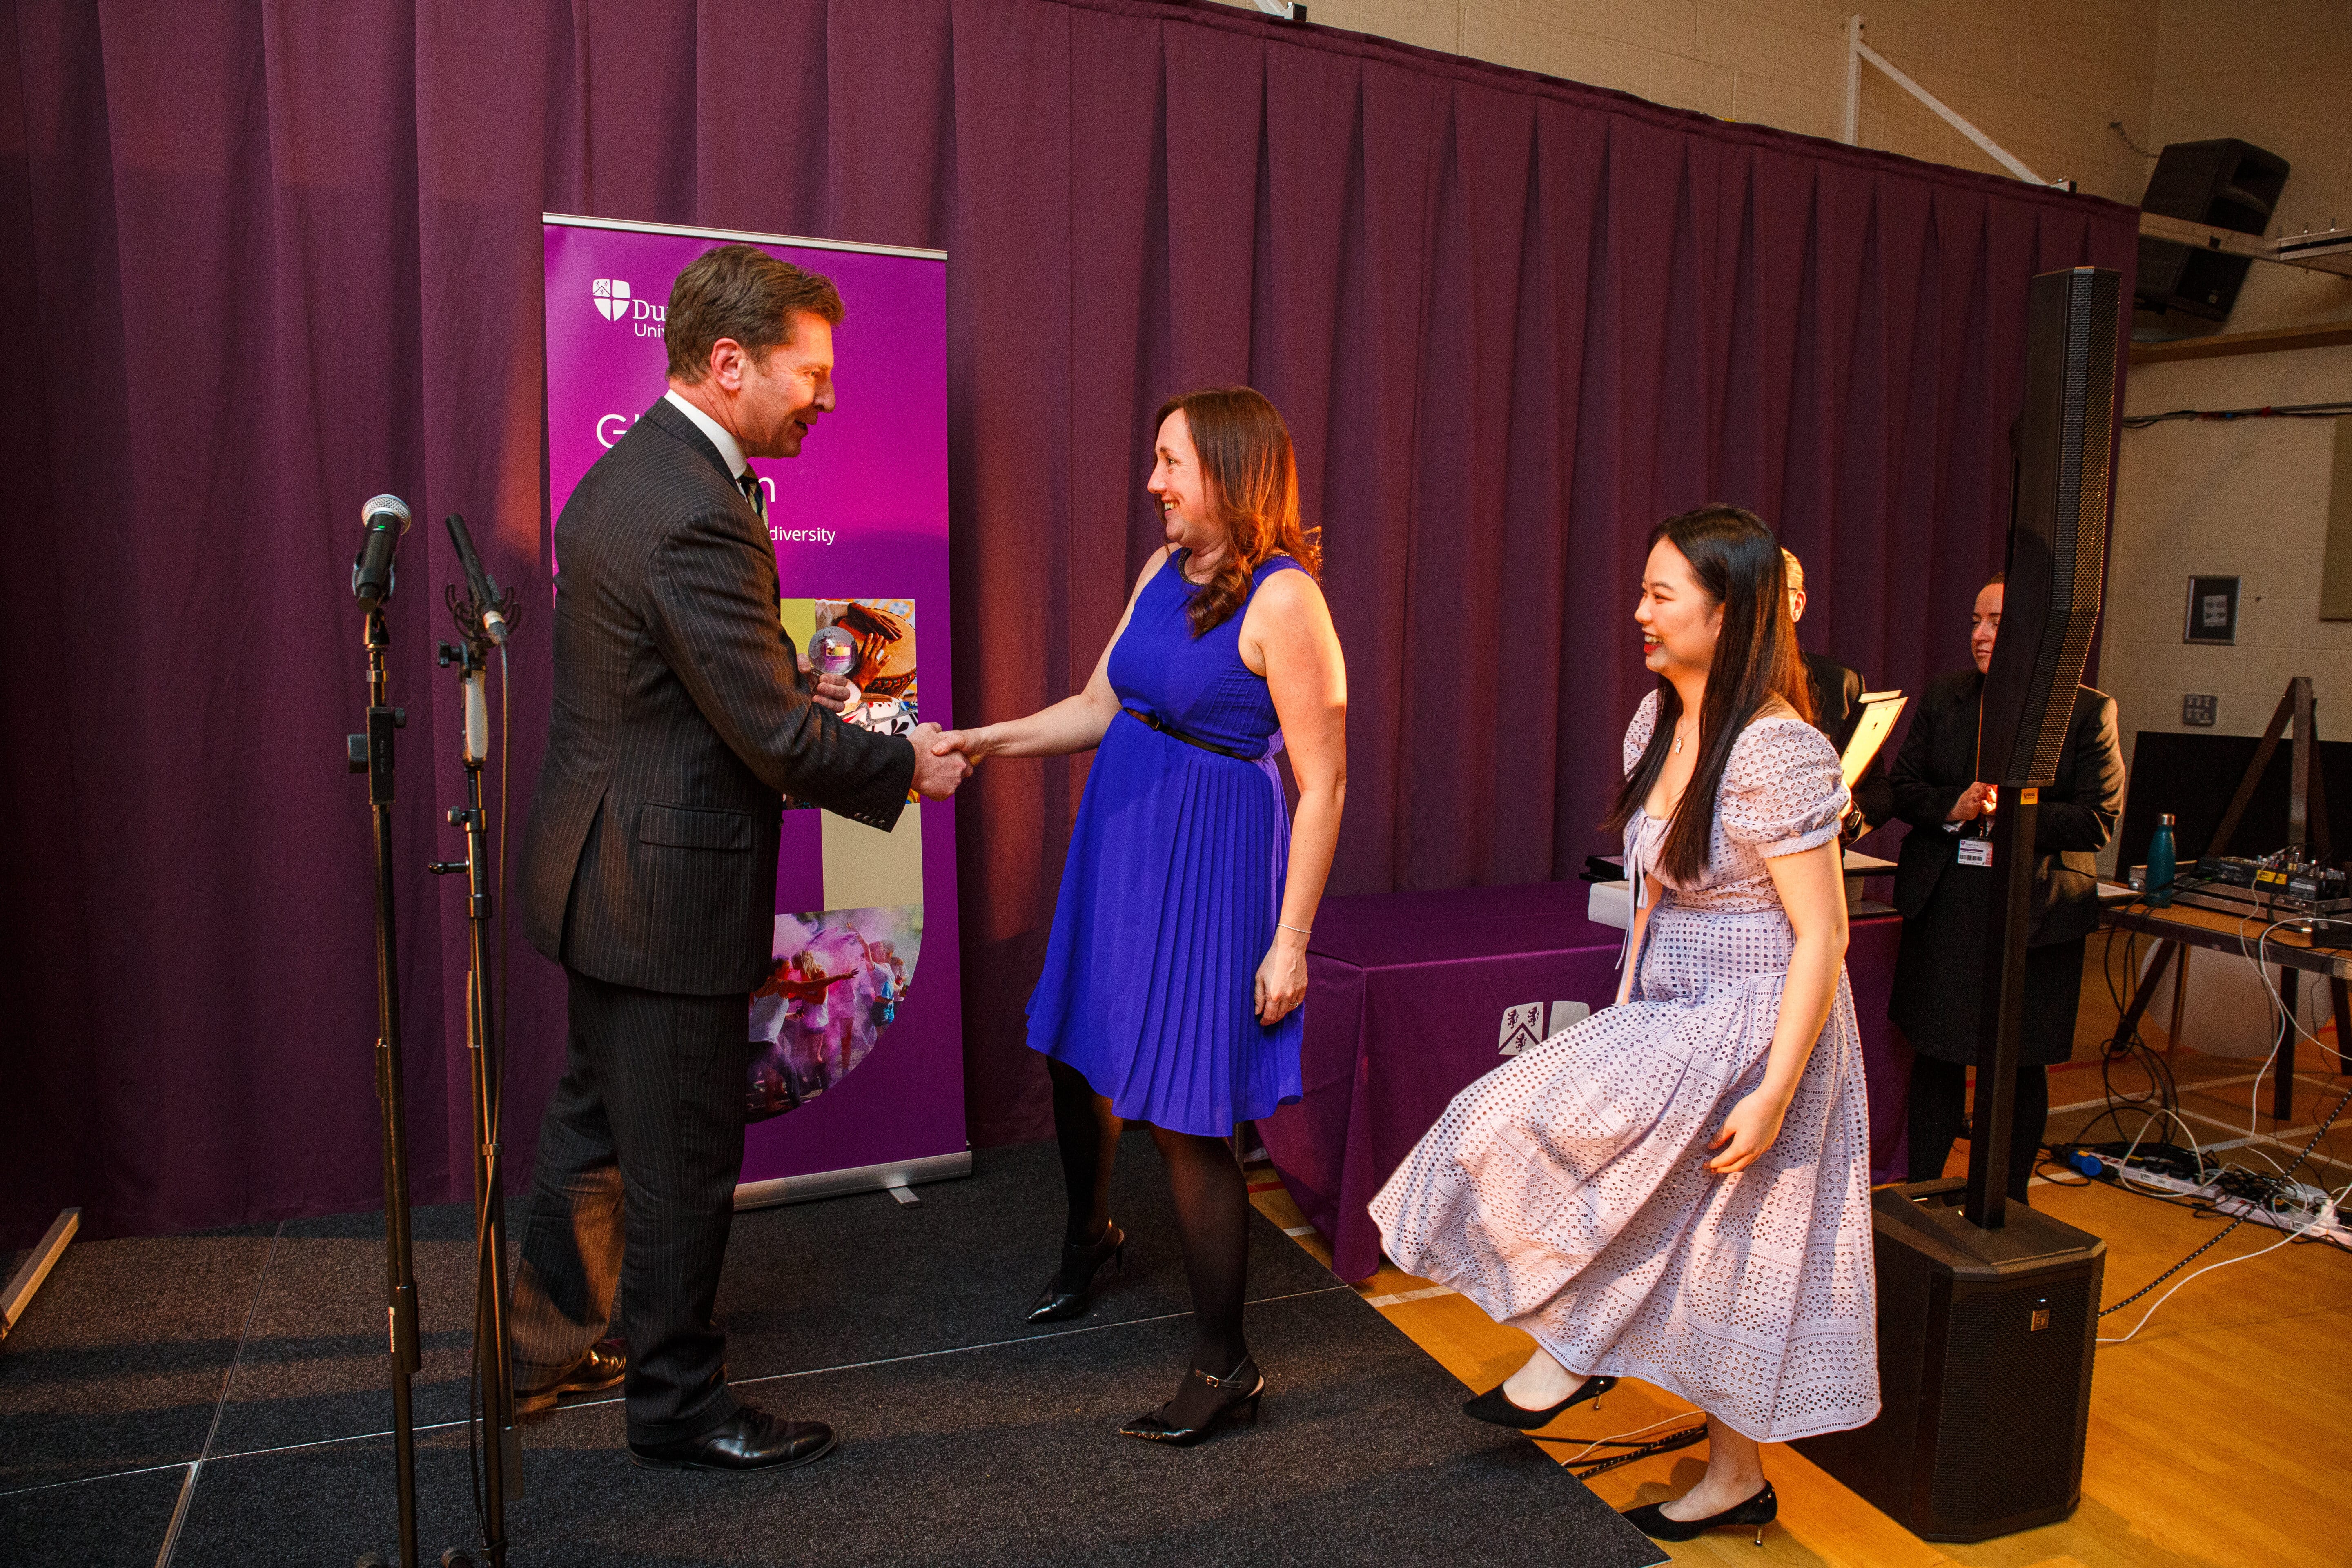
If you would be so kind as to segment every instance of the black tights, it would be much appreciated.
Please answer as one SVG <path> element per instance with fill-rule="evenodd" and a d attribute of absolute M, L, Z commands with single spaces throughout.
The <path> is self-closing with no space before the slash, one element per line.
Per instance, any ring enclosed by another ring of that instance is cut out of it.
<path fill-rule="evenodd" d="M 1244 1178 L 1227 1140 L 1152 1128 L 1153 1136 L 1168 1173 L 1195 1316 L 1192 1365 L 1221 1377 L 1237 1367 L 1247 1352 L 1242 1325 L 1246 1278 L 1248 1198 Z M 1067 1245 L 1083 1245 L 1099 1238 L 1108 1219 L 1108 1186 L 1122 1122 L 1078 1070 L 1049 1058 L 1056 1131 L 1068 1196 Z"/>
<path fill-rule="evenodd" d="M 1954 1142 L 1967 1131 L 1967 1068 L 1922 1055 L 1915 1056 L 1910 1078 L 1907 1116 L 1909 1179 L 1915 1183 L 1940 1177 Z M 2045 1067 L 2028 1064 L 2017 1068 L 2008 1176 L 2009 1197 L 2027 1203 L 2028 1184 L 2036 1169 L 2048 1116 L 2048 1079 Z"/>

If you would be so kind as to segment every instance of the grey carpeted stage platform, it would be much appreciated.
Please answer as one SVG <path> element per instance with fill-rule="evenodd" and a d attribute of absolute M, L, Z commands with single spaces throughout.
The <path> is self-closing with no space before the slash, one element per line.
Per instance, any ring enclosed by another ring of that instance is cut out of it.
<path fill-rule="evenodd" d="M 1527 1440 L 1460 1418 L 1461 1385 L 1268 1224 L 1254 1225 L 1250 1338 L 1271 1383 L 1263 1421 L 1182 1452 L 1118 1438 L 1116 1426 L 1171 1393 L 1191 1341 L 1182 1273 L 1155 1154 L 1139 1137 L 1124 1149 L 1116 1214 L 1135 1237 L 1087 1320 L 1031 1331 L 1019 1316 L 1050 1269 L 1058 1230 L 1059 1175 L 1047 1146 L 982 1152 L 971 1180 L 925 1186 L 916 1211 L 877 1194 L 739 1215 L 721 1300 L 736 1384 L 768 1408 L 834 1424 L 842 1449 L 808 1469 L 754 1479 L 642 1471 L 629 1462 L 616 1401 L 569 1408 L 526 1428 L 525 1496 L 508 1513 L 516 1564 L 1325 1563 L 1457 1560 L 1630 1568 L 1665 1559 Z M 355 1216 L 202 1237 L 76 1245 L 0 1353 L 0 1561 L 15 1568 L 156 1565 L 176 1509 L 186 1507 L 172 1564 L 333 1566 L 394 1543 L 383 1348 L 380 1220 Z M 468 1214 L 441 1207 L 416 1215 L 427 1364 L 416 1390 L 419 1424 L 457 1422 L 465 1401 Z M 420 1436 L 421 1561 L 475 1538 L 462 1426 L 443 1424 Z"/>

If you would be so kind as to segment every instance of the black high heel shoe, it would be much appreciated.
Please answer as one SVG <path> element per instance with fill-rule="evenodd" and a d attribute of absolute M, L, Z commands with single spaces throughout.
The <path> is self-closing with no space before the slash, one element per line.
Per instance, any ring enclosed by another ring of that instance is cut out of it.
<path fill-rule="evenodd" d="M 1221 1379 L 1195 1368 L 1189 1369 L 1187 1385 L 1175 1400 L 1133 1420 L 1119 1429 L 1119 1435 L 1183 1447 L 1198 1444 L 1226 1418 L 1256 1423 L 1265 1382 L 1251 1357 L 1245 1355 L 1233 1372 Z M 1205 1405 L 1205 1414 L 1186 1416 L 1176 1410 L 1191 1389 L 1190 1380 L 1198 1380 L 1219 1396 L 1215 1403 Z"/>
<path fill-rule="evenodd" d="M 1089 1309 L 1093 1279 L 1105 1261 L 1116 1261 L 1123 1273 L 1123 1248 L 1126 1234 L 1114 1223 L 1107 1222 L 1101 1237 L 1092 1244 L 1064 1245 L 1062 1266 L 1026 1314 L 1026 1321 L 1033 1323 L 1066 1320 L 1084 1315 Z"/>
<path fill-rule="evenodd" d="M 1508 1397 L 1502 1384 L 1471 1399 L 1462 1406 L 1464 1414 L 1476 1419 L 1514 1429 L 1532 1431 L 1549 1425 L 1571 1406 L 1591 1399 L 1597 1410 L 1599 1398 L 1616 1385 L 1618 1380 L 1613 1376 L 1591 1375 L 1570 1395 L 1549 1409 L 1532 1410 L 1518 1405 Z"/>
<path fill-rule="evenodd" d="M 1622 1516 L 1651 1539 L 1670 1542 L 1687 1542 L 1717 1528 L 1754 1529 L 1756 1545 L 1762 1546 L 1763 1526 L 1777 1520 L 1777 1495 L 1769 1480 L 1761 1490 L 1745 1501 L 1713 1515 L 1692 1521 L 1678 1521 L 1664 1516 L 1660 1503 L 1623 1511 Z"/>

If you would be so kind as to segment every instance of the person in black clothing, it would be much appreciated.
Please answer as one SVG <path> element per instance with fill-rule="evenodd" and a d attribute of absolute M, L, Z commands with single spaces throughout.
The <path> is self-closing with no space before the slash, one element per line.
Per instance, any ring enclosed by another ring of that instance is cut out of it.
<path fill-rule="evenodd" d="M 1905 922 L 1888 1013 L 1916 1051 L 1908 1101 L 1909 1178 L 1916 1182 L 1939 1177 L 1953 1142 L 1964 1131 L 1967 1068 L 1977 1061 L 1982 969 L 1995 885 L 1993 868 L 1960 863 L 1960 848 L 1997 804 L 1995 787 L 1974 779 L 1981 693 L 1999 628 L 2005 587 L 1998 575 L 1977 596 L 1971 620 L 1974 668 L 1937 680 L 1920 699 L 1891 776 L 1895 816 L 1911 825 L 1899 854 L 1895 899 Z M 2025 990 L 2025 1009 L 2008 1181 L 2011 1198 L 2022 1202 L 2038 1159 L 2048 1108 L 2047 1067 L 2070 1058 L 2088 934 L 2099 921 L 2095 858 L 2114 831 L 2125 786 L 2116 704 L 2105 693 L 2080 687 L 2053 783 L 2040 791 Z"/>
<path fill-rule="evenodd" d="M 1813 722 L 1843 753 L 1860 721 L 1866 683 L 1863 674 L 1822 653 L 1801 652 L 1813 699 Z M 1894 812 L 1883 751 L 1868 766 L 1854 785 L 1844 832 L 1848 843 L 1887 821 Z M 1804 570 L 1798 556 L 1782 547 L 1791 622 L 1801 622 L 1808 603 Z"/>
<path fill-rule="evenodd" d="M 1842 751 L 1853 733 L 1861 713 L 1861 698 L 1866 687 L 1862 674 L 1822 653 L 1801 652 L 1813 698 L 1813 723 Z M 1798 557 L 1784 547 L 1782 551 L 1791 622 L 1801 622 L 1808 602 L 1803 567 Z"/>

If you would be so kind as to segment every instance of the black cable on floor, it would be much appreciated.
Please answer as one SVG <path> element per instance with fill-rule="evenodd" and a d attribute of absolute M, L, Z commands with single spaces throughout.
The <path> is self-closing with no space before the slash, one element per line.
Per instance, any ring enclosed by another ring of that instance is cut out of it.
<path fill-rule="evenodd" d="M 1534 1436 L 1538 1443 L 1580 1444 L 1586 1451 L 1598 1447 L 1625 1447 L 1630 1451 L 1588 1463 L 1570 1460 L 1561 1467 L 1582 1480 L 1648 1457 L 1692 1447 L 1706 1438 L 1707 1429 L 1705 1423 L 1678 1430 L 1653 1441 L 1635 1446 L 1610 1440 L 1587 1440 L 1570 1437 Z"/>

